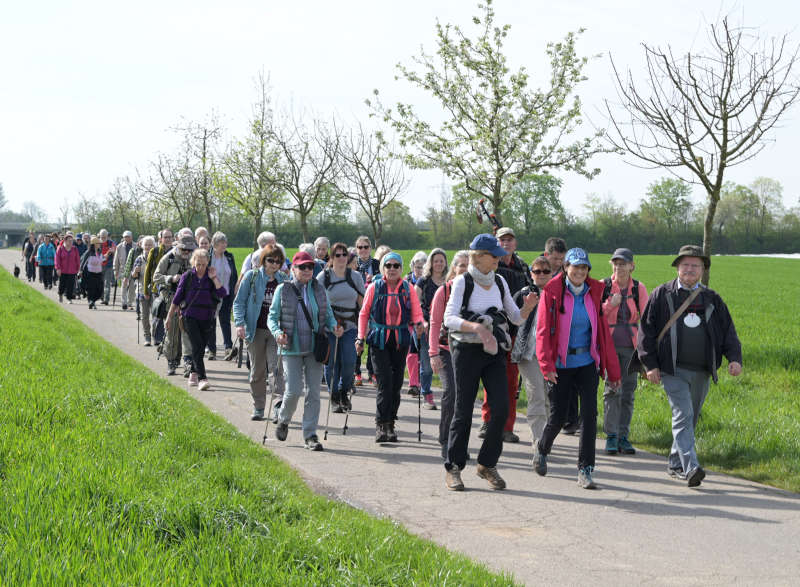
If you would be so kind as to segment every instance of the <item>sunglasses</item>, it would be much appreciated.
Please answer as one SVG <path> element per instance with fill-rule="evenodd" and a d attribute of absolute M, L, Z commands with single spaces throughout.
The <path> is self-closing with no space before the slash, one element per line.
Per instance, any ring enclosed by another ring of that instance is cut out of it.
<path fill-rule="evenodd" d="M 346 257 L 350 254 L 346 253 L 335 253 L 334 257 L 338 258 L 345 257 Z"/>
<path fill-rule="evenodd" d="M 402 266 L 398 263 L 387 263 L 383 266 L 387 269 L 398 269 Z"/>
<path fill-rule="evenodd" d="M 369 245 L 359 245 L 355 248 L 360 249 L 366 249 L 370 248 Z"/>
<path fill-rule="evenodd" d="M 532 270 L 532 273 L 536 275 L 544 274 L 547 275 L 551 273 L 551 269 L 534 269 L 536 270 Z"/>
<path fill-rule="evenodd" d="M 303 264 L 297 266 L 299 270 L 305 270 L 309 271 L 314 269 L 314 264 Z"/>
<path fill-rule="evenodd" d="M 265 261 L 266 263 L 275 264 L 280 264 L 280 262 L 278 259 L 270 258 L 266 258 Z"/>

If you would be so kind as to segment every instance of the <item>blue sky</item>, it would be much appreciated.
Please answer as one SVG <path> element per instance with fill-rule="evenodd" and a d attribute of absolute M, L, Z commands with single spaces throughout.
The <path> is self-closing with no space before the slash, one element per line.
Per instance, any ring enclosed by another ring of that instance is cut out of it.
<path fill-rule="evenodd" d="M 435 105 L 394 78 L 394 64 L 409 63 L 421 46 L 433 51 L 435 18 L 467 27 L 476 3 L 452 0 L 393 3 L 369 1 L 157 2 L 145 0 L 135 3 L 99 1 L 2 3 L 0 16 L 0 178 L 12 210 L 31 199 L 55 216 L 59 204 L 77 199 L 79 193 L 102 198 L 115 177 L 145 170 L 158 153 L 174 151 L 178 138 L 171 128 L 185 121 L 202 121 L 215 111 L 227 132 L 226 139 L 242 134 L 255 94 L 254 80 L 261 70 L 269 75 L 276 103 L 362 121 L 369 115 L 363 101 L 378 87 L 385 101 L 414 101 L 420 111 L 438 117 Z M 507 46 L 511 67 L 526 66 L 534 85 L 545 84 L 548 71 L 544 53 L 546 42 L 560 40 L 568 31 L 586 27 L 578 48 L 585 55 L 603 54 L 587 67 L 588 81 L 579 89 L 587 119 L 603 126 L 602 100 L 615 97 L 608 57 L 609 51 L 621 66 L 642 67 L 641 42 L 671 46 L 678 53 L 704 46 L 706 26 L 722 11 L 769 36 L 788 32 L 796 43 L 799 9 L 795 3 L 771 1 L 649 3 L 617 0 L 552 2 L 496 0 L 497 22 L 512 24 Z M 786 205 L 796 205 L 800 194 L 800 170 L 795 158 L 800 149 L 800 109 L 791 111 L 763 153 L 752 162 L 731 169 L 727 178 L 746 184 L 762 174 L 782 181 Z M 593 162 L 604 171 L 593 181 L 563 173 L 562 199 L 572 212 L 580 215 L 587 193 L 612 194 L 633 209 L 649 184 L 665 173 L 632 168 L 616 156 L 603 156 Z M 437 172 L 415 173 L 404 200 L 416 213 L 438 198 L 442 175 Z"/>

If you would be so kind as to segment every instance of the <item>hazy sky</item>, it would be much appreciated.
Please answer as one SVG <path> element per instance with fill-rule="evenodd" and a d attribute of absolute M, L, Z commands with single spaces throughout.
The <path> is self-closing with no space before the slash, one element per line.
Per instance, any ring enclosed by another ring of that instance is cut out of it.
<path fill-rule="evenodd" d="M 230 137 L 243 134 L 255 93 L 254 81 L 260 70 L 269 74 L 276 102 L 350 120 L 366 120 L 368 111 L 363 101 L 378 87 L 385 102 L 413 101 L 420 111 L 439 116 L 435 103 L 394 79 L 395 63 L 409 64 L 422 46 L 433 52 L 435 19 L 472 28 L 470 17 L 477 13 L 476 2 L 460 0 L 355 1 L 161 1 L 117 2 L 101 1 L 3 2 L 0 8 L 0 179 L 12 210 L 32 199 L 55 217 L 58 206 L 82 193 L 101 198 L 116 177 L 144 170 L 159 152 L 172 153 L 178 140 L 171 128 L 185 121 L 201 121 L 216 111 Z M 558 41 L 569 31 L 587 28 L 578 45 L 582 55 L 601 54 L 586 70 L 589 80 L 579 88 L 587 120 L 604 127 L 603 99 L 615 97 L 608 54 L 622 67 L 640 68 L 643 60 L 640 43 L 671 45 L 677 53 L 705 46 L 707 25 L 723 11 L 768 36 L 788 32 L 797 43 L 798 2 L 742 0 L 732 3 L 677 0 L 672 2 L 495 0 L 497 23 L 512 24 L 506 48 L 512 70 L 524 64 L 535 87 L 545 84 L 550 70 L 543 54 L 547 41 Z M 800 108 L 790 111 L 765 151 L 755 161 L 729 170 L 728 179 L 747 184 L 761 174 L 781 181 L 786 205 L 796 205 L 800 194 Z M 574 213 L 580 213 L 587 193 L 611 194 L 634 209 L 649 183 L 666 174 L 633 168 L 614 155 L 592 160 L 603 172 L 591 182 L 573 174 L 561 174 L 563 203 Z M 415 173 L 405 200 L 417 217 L 430 201 L 438 200 L 442 178 L 439 172 Z"/>

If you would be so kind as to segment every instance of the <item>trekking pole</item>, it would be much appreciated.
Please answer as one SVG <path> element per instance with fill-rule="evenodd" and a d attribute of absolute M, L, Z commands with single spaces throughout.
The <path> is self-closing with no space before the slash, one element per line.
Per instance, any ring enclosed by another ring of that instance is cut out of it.
<path fill-rule="evenodd" d="M 137 333 L 137 345 L 140 344 L 140 327 L 141 317 L 140 302 L 138 294 L 136 299 Z"/>
<path fill-rule="evenodd" d="M 274 394 L 272 389 L 270 387 L 270 401 L 268 410 L 266 414 L 266 424 L 262 440 L 262 445 L 265 445 L 266 441 L 268 437 L 268 429 L 270 422 L 272 418 L 272 410 L 274 398 Z"/>
<path fill-rule="evenodd" d="M 420 392 L 417 397 L 418 397 L 418 442 L 421 442 L 422 431 L 421 430 L 421 399 L 422 395 L 421 390 Z"/>
<path fill-rule="evenodd" d="M 327 440 L 330 415 L 331 413 L 332 385 L 331 381 L 328 381 L 329 397 L 328 408 L 327 412 L 325 429 L 324 434 L 324 440 Z M 336 337 L 336 342 L 334 347 L 333 360 L 331 371 L 332 374 L 336 365 L 338 346 L 339 337 Z"/>
<path fill-rule="evenodd" d="M 116 306 L 115 305 L 116 297 L 117 293 L 118 281 L 116 278 L 114 282 L 113 296 L 112 307 Z"/>

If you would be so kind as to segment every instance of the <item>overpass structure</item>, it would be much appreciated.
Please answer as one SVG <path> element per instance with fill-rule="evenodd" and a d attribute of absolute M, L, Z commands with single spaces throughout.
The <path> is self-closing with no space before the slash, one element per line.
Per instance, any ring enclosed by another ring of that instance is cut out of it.
<path fill-rule="evenodd" d="M 26 222 L 0 222 L 0 248 L 9 248 L 21 245 L 27 235 L 31 230 L 32 223 Z M 63 230 L 61 226 L 53 224 L 44 224 L 36 223 L 34 227 L 34 232 L 50 232 Z"/>

